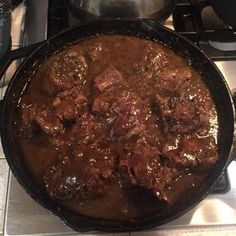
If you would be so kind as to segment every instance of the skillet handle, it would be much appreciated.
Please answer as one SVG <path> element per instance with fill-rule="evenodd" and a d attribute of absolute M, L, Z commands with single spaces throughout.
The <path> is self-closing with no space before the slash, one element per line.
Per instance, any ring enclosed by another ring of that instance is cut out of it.
<path fill-rule="evenodd" d="M 0 61 L 0 80 L 1 80 L 4 74 L 13 61 L 18 59 L 23 58 L 31 54 L 34 50 L 40 46 L 43 42 L 39 42 L 25 47 L 22 47 L 18 49 L 13 50 L 7 53 L 6 54 Z"/>
<path fill-rule="evenodd" d="M 0 61 L 0 81 L 2 78 L 6 71 L 13 61 L 18 59 L 23 58 L 29 55 L 45 41 L 42 41 L 28 46 L 13 50 L 7 53 L 6 54 Z M 3 121 L 3 106 L 4 100 L 0 100 L 0 125 Z"/>

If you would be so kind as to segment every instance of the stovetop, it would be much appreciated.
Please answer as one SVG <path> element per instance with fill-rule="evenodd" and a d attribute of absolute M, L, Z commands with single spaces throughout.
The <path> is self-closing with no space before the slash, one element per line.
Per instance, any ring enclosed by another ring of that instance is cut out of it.
<path fill-rule="evenodd" d="M 144 232 L 150 234 L 158 233 L 168 235 L 174 234 L 179 235 L 186 232 L 191 233 L 218 231 L 220 234 L 225 231 L 236 233 L 236 166 L 236 162 L 232 162 L 221 181 L 216 187 L 214 192 L 193 209 L 186 214 L 171 223 Z M 205 50 L 214 61 L 225 77 L 231 89 L 236 88 L 236 82 L 235 78 L 236 70 L 236 53 L 234 36 L 229 36 L 234 30 L 228 27 L 219 19 L 217 19 L 217 29 L 211 29 L 215 19 L 205 23 L 204 19 L 201 19 L 200 25 L 205 26 L 202 28 L 196 25 L 195 18 L 191 17 L 192 9 L 197 6 L 191 4 L 194 1 L 182 0 L 178 5 L 172 17 L 167 20 L 165 24 L 168 27 L 173 28 L 173 24 L 177 31 L 186 36 L 201 48 Z M 32 200 L 25 192 L 18 183 L 12 174 L 10 174 L 8 186 L 4 231 L 4 235 L 70 235 L 76 233 L 65 225 L 61 220 Z M 36 0 L 27 1 L 25 28 L 23 35 L 23 44 L 26 45 L 43 40 L 71 26 L 83 23 L 84 18 L 78 19 L 70 13 L 63 0 L 44 0 L 39 2 Z M 212 42 L 221 46 L 219 47 L 227 47 L 227 50 L 219 50 L 211 47 Z M 225 30 L 226 36 L 221 36 L 217 42 L 219 30 Z M 207 15 L 209 11 L 202 8 L 200 13 Z M 187 20 L 181 15 L 181 11 L 186 16 L 190 16 Z M 236 155 L 232 151 L 230 155 Z M 212 15 L 212 9 L 210 14 Z"/>

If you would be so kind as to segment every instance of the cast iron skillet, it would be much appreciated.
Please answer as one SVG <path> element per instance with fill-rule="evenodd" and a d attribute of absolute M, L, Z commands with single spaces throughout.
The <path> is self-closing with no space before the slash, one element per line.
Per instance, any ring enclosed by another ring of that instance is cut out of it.
<path fill-rule="evenodd" d="M 234 126 L 234 108 L 232 98 L 227 85 L 222 75 L 211 61 L 196 47 L 191 42 L 171 31 L 149 20 L 137 21 L 116 21 L 100 21 L 65 31 L 55 37 L 44 42 L 25 59 L 13 77 L 8 88 L 3 101 L 1 120 L 0 126 L 3 149 L 10 168 L 17 179 L 22 186 L 33 199 L 62 219 L 70 227 L 78 231 L 89 231 L 93 230 L 110 231 L 131 231 L 145 229 L 167 223 L 185 213 L 207 196 L 221 176 L 222 173 L 231 161 L 228 157 L 232 143 Z M 35 183 L 24 162 L 23 156 L 17 143 L 14 126 L 17 119 L 17 104 L 30 78 L 30 73 L 37 68 L 38 64 L 54 52 L 64 47 L 68 44 L 85 39 L 98 34 L 110 34 L 133 35 L 159 41 L 190 59 L 194 67 L 202 73 L 205 78 L 205 82 L 211 93 L 217 110 L 219 125 L 218 145 L 220 159 L 214 169 L 210 170 L 209 174 L 203 184 L 192 194 L 188 195 L 177 204 L 157 214 L 148 217 L 133 221 L 125 221 L 103 220 L 76 214 L 50 199 Z M 5 58 L 10 62 L 12 58 Z"/>

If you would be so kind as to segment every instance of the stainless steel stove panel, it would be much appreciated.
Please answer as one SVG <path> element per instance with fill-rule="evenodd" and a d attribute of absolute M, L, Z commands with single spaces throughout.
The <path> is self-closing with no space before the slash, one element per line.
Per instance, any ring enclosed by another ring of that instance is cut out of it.
<path fill-rule="evenodd" d="M 236 61 L 216 61 L 215 63 L 222 73 L 226 80 L 229 86 L 232 91 L 236 89 Z"/>

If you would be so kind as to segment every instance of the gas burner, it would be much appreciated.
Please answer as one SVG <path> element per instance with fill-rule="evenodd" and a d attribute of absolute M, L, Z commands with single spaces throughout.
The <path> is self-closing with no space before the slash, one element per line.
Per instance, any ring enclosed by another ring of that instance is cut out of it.
<path fill-rule="evenodd" d="M 174 19 L 174 22 L 175 30 L 180 31 L 193 32 L 200 31 L 215 30 L 219 30 L 232 29 L 232 27 L 227 25 L 215 12 L 209 1 L 210 0 L 180 0 L 177 6 L 173 15 Z"/>
<path fill-rule="evenodd" d="M 214 48 L 221 51 L 235 51 L 236 53 L 236 42 L 221 42 L 209 40 L 208 43 L 209 41 L 209 45 L 210 45 Z"/>
<path fill-rule="evenodd" d="M 209 0 L 180 0 L 175 9 L 173 16 L 173 22 L 175 30 L 184 36 L 189 38 L 191 40 L 202 49 L 211 58 L 215 60 L 236 60 L 236 30 L 229 26 L 219 18 L 211 6 Z"/>

